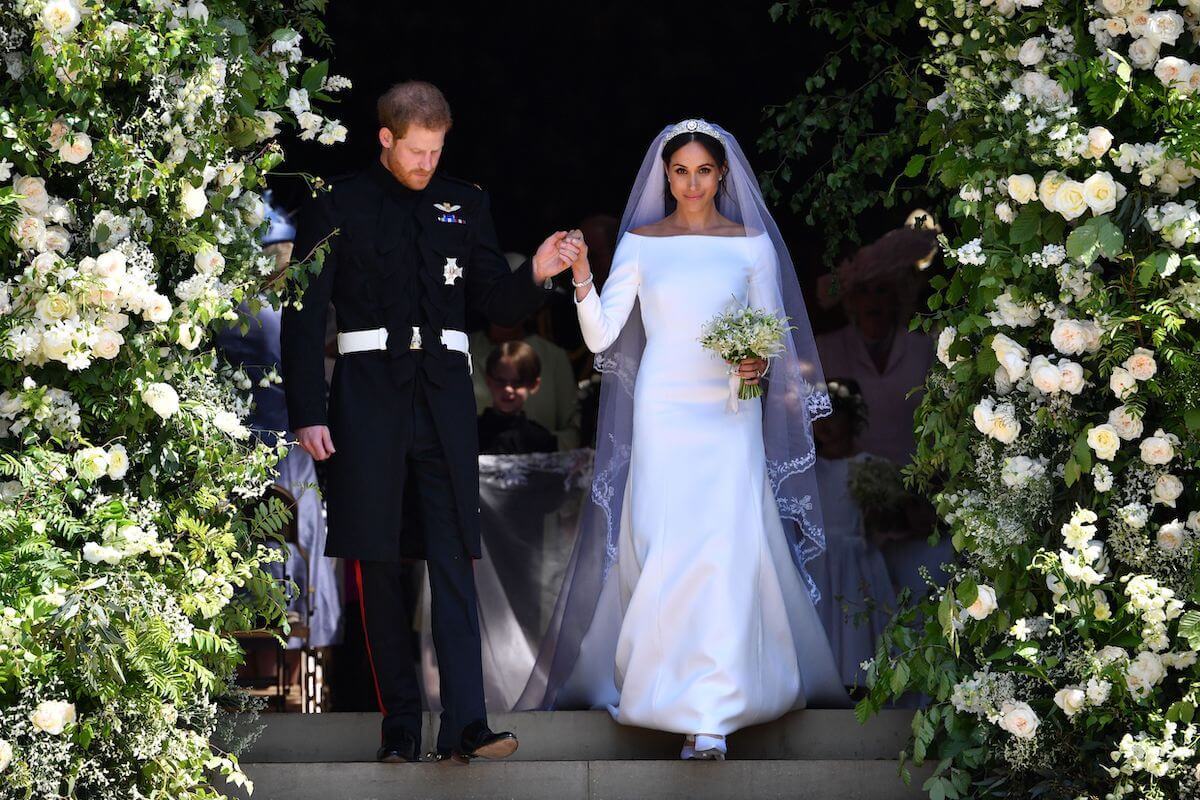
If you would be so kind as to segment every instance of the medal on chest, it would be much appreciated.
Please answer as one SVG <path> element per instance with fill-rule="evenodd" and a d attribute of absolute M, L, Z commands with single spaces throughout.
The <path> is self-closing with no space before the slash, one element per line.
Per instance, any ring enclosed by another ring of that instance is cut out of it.
<path fill-rule="evenodd" d="M 459 266 L 457 258 L 446 258 L 446 262 L 444 266 L 444 273 L 445 284 L 449 286 L 454 284 L 457 280 L 461 278 L 463 274 L 463 268 Z"/>

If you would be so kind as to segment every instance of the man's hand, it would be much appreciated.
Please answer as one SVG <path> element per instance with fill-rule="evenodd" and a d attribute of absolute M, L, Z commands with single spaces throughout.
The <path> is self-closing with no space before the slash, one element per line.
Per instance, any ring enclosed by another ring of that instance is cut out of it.
<path fill-rule="evenodd" d="M 540 284 L 571 267 L 580 252 L 580 243 L 568 237 L 568 232 L 558 231 L 546 239 L 538 249 L 533 258 L 533 270 L 535 283 Z"/>
<path fill-rule="evenodd" d="M 336 452 L 330 436 L 329 428 L 324 425 L 316 425 L 299 428 L 295 432 L 296 436 L 301 447 L 316 461 L 324 461 Z"/>

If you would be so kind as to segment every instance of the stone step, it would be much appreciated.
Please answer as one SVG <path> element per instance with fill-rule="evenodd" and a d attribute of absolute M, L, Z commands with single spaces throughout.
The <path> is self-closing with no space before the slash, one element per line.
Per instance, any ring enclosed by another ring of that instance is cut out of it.
<path fill-rule="evenodd" d="M 731 754 L 739 760 L 894 760 L 906 745 L 913 712 L 890 709 L 860 726 L 851 711 L 811 709 L 793 712 L 778 720 L 739 731 L 728 738 Z M 507 712 L 489 715 L 494 730 L 513 730 L 520 739 L 520 749 L 507 761 L 566 762 L 669 760 L 676 758 L 682 741 L 679 735 L 619 725 L 604 711 Z M 241 755 L 242 763 L 329 763 L 370 761 L 379 743 L 379 715 L 370 713 L 330 713 L 322 714 L 263 714 L 258 721 L 266 727 L 252 747 Z M 423 748 L 428 751 L 435 745 L 436 720 L 427 714 L 424 721 Z"/>
<path fill-rule="evenodd" d="M 623 800 L 646 797 L 655 800 L 734 800 L 917 800 L 926 796 L 919 788 L 928 770 L 915 771 L 909 787 L 900 780 L 895 762 L 842 760 L 688 762 L 641 760 L 637 761 L 477 762 L 467 766 L 446 763 L 390 765 L 371 763 L 252 764 L 243 767 L 254 783 L 253 800 L 458 800 L 512 798 L 535 800 Z"/>

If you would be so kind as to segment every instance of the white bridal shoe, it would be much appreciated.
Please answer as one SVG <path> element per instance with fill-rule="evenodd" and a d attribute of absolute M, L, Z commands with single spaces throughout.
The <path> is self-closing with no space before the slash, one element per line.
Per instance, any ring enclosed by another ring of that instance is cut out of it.
<path fill-rule="evenodd" d="M 689 735 L 685 738 L 685 742 L 680 757 L 684 760 L 713 760 L 724 761 L 727 753 L 726 741 L 724 736 Z"/>

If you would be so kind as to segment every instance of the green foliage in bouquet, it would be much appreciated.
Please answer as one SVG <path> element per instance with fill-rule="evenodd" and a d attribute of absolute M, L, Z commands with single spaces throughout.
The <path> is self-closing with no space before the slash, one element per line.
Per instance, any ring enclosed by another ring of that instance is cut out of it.
<path fill-rule="evenodd" d="M 287 519 L 282 506 L 255 505 L 283 451 L 257 444 L 245 426 L 250 386 L 247 376 L 222 364 L 210 347 L 213 331 L 238 320 L 238 303 L 279 302 L 268 281 L 276 263 L 260 253 L 263 178 L 284 156 L 273 140 L 283 119 L 297 123 L 303 137 L 338 142 L 346 130 L 309 106 L 347 83 L 301 55 L 299 28 L 317 32 L 320 19 L 288 11 L 282 2 L 131 0 L 3 0 L 0 4 L 0 434 L 0 797 L 211 798 L 222 796 L 213 776 L 244 783 L 235 758 L 210 746 L 219 697 L 242 656 L 231 632 L 283 623 L 283 590 L 263 568 L 279 551 L 268 546 Z"/>
<path fill-rule="evenodd" d="M 1057 0 L 920 0 L 921 25 L 931 35 L 925 70 L 941 91 L 929 103 L 909 165 L 949 191 L 954 230 L 942 242 L 950 273 L 935 277 L 924 328 L 938 339 L 936 364 L 916 421 L 920 447 L 909 477 L 936 501 L 943 526 L 959 554 L 950 582 L 899 616 L 880 643 L 859 712 L 863 719 L 905 693 L 923 693 L 932 702 L 915 716 L 909 759 L 936 765 L 926 787 L 931 798 L 1032 797 L 1065 800 L 1133 797 L 1157 800 L 1200 797 L 1197 648 L 1200 644 L 1200 497 L 1197 487 L 1200 375 L 1196 344 L 1200 330 L 1199 187 L 1200 5 L 1193 0 L 1068 2 Z"/>
<path fill-rule="evenodd" d="M 732 365 L 751 358 L 771 359 L 781 354 L 785 346 L 785 337 L 792 327 L 788 326 L 788 318 L 748 306 L 742 306 L 716 316 L 705 324 L 699 341 L 701 345 Z M 745 400 L 762 396 L 763 390 L 761 384 L 749 384 L 742 380 L 738 387 L 738 399 Z"/>

